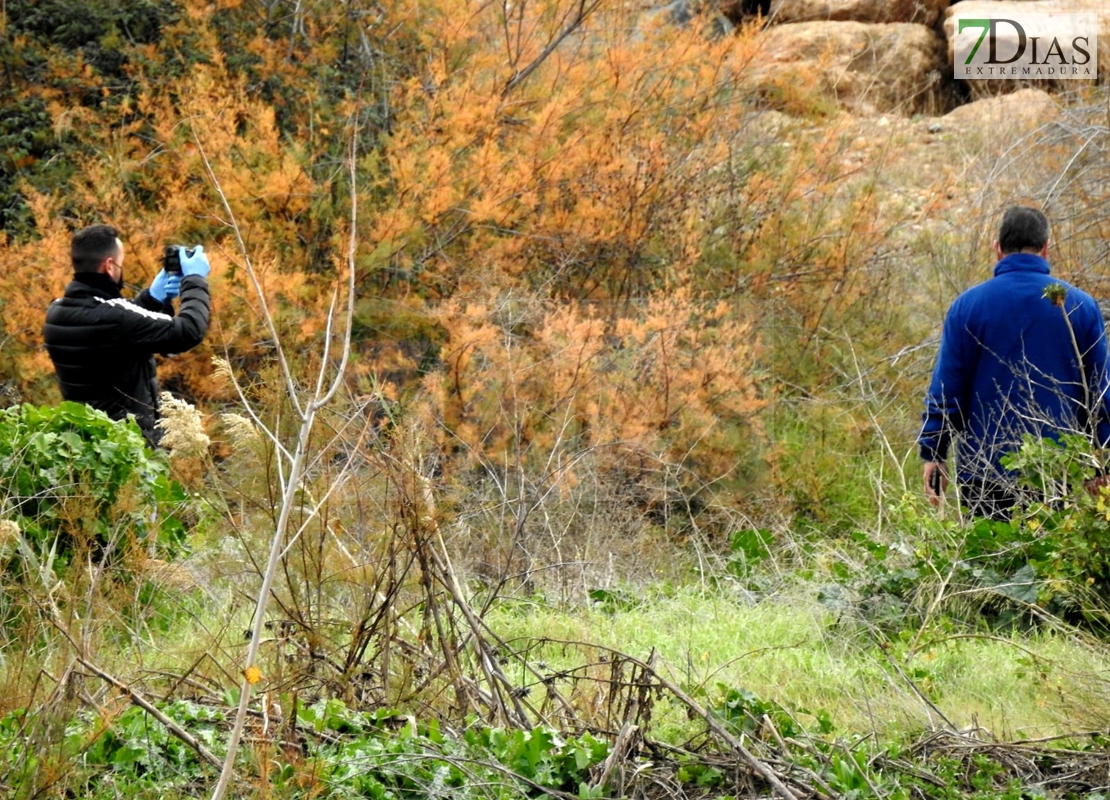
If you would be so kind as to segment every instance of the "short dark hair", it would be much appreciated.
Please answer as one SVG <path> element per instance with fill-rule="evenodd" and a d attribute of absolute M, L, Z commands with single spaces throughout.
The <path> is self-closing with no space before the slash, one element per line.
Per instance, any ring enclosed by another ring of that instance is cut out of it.
<path fill-rule="evenodd" d="M 115 227 L 104 224 L 94 224 L 75 233 L 71 240 L 71 258 L 74 271 L 78 273 L 85 272 L 96 272 L 104 260 L 115 255 L 118 251 L 119 232 Z"/>
<path fill-rule="evenodd" d="M 1042 212 L 1034 208 L 1025 206 L 1012 206 L 1005 211 L 1000 227 L 998 241 L 1002 254 L 1010 254 L 1030 250 L 1037 252 L 1043 249 L 1048 242 L 1050 229 L 1048 220 Z"/>

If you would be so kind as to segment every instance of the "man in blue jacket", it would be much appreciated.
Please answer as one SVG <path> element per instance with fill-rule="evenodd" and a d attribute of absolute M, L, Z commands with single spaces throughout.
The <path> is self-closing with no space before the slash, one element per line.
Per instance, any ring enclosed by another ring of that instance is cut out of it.
<path fill-rule="evenodd" d="M 1013 477 L 1000 463 L 1002 456 L 1019 448 L 1024 434 L 1053 438 L 1064 432 L 1085 432 L 1099 448 L 1110 444 L 1110 407 L 1107 402 L 1110 374 L 1105 326 L 1099 306 L 1088 294 L 1052 277 L 1048 261 L 1049 223 L 1039 210 L 1015 205 L 1004 213 L 994 250 L 997 257 L 993 278 L 962 293 L 953 303 L 944 322 L 938 356 L 928 393 L 919 441 L 926 496 L 936 506 L 947 484 L 946 459 L 953 434 L 958 438 L 956 476 L 960 497 L 972 516 L 1007 519 L 1018 498 Z"/>

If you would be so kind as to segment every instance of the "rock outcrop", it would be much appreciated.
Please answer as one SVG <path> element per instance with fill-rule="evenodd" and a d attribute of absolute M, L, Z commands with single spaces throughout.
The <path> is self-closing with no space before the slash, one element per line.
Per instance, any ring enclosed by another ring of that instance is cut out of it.
<path fill-rule="evenodd" d="M 1011 93 L 984 98 L 959 106 L 943 117 L 938 123 L 945 128 L 954 127 L 961 130 L 976 130 L 984 136 L 1003 130 L 1021 135 L 1057 118 L 1061 109 L 1060 105 L 1052 95 L 1041 89 L 1023 87 Z"/>
<path fill-rule="evenodd" d="M 710 35 L 726 35 L 758 19 L 766 25 L 758 34 L 759 54 L 745 69 L 740 83 L 759 92 L 770 107 L 794 114 L 828 113 L 837 108 L 856 115 L 895 114 L 941 116 L 961 103 L 1014 92 L 1030 87 L 1060 93 L 1089 86 L 1087 81 L 1051 78 L 957 80 L 954 75 L 955 22 L 957 17 L 1004 18 L 1023 13 L 1093 12 L 1098 15 L 1099 82 L 1110 83 L 1110 0 L 672 0 L 647 12 L 647 17 L 675 24 L 703 24 Z M 1001 39 L 1002 52 L 1011 53 L 1017 48 Z M 1010 35 L 1013 28 L 999 25 L 1000 36 Z"/>
<path fill-rule="evenodd" d="M 784 98 L 816 97 L 827 96 L 835 99 L 837 105 L 860 115 L 894 111 L 909 114 L 920 112 L 934 113 L 944 108 L 944 42 L 935 30 L 925 25 L 905 23 L 875 24 L 844 21 L 840 22 L 803 22 L 771 26 L 762 32 L 758 59 L 745 74 L 745 81 L 753 82 L 772 103 L 791 108 Z"/>
<path fill-rule="evenodd" d="M 777 24 L 811 21 L 848 21 L 874 23 L 909 22 L 932 26 L 937 22 L 941 14 L 949 4 L 948 0 L 772 0 L 769 19 Z"/>

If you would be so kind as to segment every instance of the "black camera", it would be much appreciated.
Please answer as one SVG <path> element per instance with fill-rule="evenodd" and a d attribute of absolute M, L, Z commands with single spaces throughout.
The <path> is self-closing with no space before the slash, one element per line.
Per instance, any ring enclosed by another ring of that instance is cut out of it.
<path fill-rule="evenodd" d="M 195 253 L 195 248 L 182 248 L 178 246 L 169 245 L 164 248 L 163 263 L 163 269 L 168 274 L 182 274 L 180 251 L 184 249 L 186 257 L 190 257 Z"/>
<path fill-rule="evenodd" d="M 942 480 L 943 474 L 941 468 L 937 465 L 930 474 L 930 487 L 932 490 L 938 497 L 942 495 Z"/>

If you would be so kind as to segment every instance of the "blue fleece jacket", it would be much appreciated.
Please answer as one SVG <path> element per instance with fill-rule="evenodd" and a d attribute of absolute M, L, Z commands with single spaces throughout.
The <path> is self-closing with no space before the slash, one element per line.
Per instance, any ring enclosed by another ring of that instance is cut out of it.
<path fill-rule="evenodd" d="M 1105 326 L 1099 306 L 1090 295 L 1050 276 L 1049 263 L 1037 255 L 1022 253 L 1008 255 L 996 263 L 993 278 L 960 294 L 949 310 L 943 328 L 939 353 L 928 393 L 919 442 L 922 459 L 942 462 L 947 456 L 952 434 L 958 434 L 957 477 L 962 481 L 1003 477 L 1005 473 L 999 462 L 1002 455 L 1019 447 L 1023 433 L 1054 438 L 1061 432 L 1092 432 L 1087 409 L 1093 408 L 1096 445 L 1110 444 L 1110 406 L 1108 402 L 1108 353 Z M 1044 297 L 1045 288 L 1056 283 L 1067 289 L 1063 308 Z"/>

